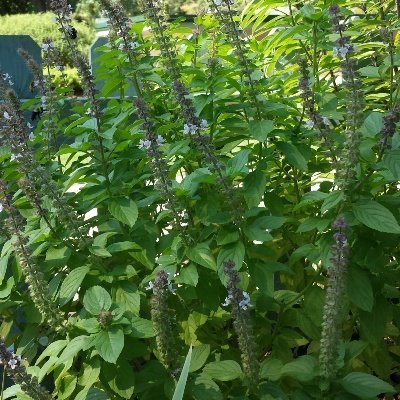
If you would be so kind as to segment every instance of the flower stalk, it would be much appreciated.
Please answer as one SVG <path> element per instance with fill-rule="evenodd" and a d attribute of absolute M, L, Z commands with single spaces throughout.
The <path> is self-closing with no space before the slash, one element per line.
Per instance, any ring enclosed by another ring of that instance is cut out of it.
<path fill-rule="evenodd" d="M 2 339 L 0 339 L 0 362 L 3 366 L 5 373 L 13 380 L 15 384 L 19 384 L 23 392 L 30 396 L 34 400 L 52 400 L 53 398 L 49 392 L 43 387 L 39 383 L 37 378 L 31 375 L 26 371 L 25 362 L 20 356 L 9 350 Z"/>
<path fill-rule="evenodd" d="M 234 323 L 234 328 L 238 339 L 238 343 L 241 353 L 242 367 L 250 387 L 257 386 L 259 381 L 259 364 L 257 360 L 257 354 L 253 329 L 249 313 L 250 299 L 248 293 L 242 290 L 237 287 L 240 282 L 239 276 L 235 269 L 236 265 L 231 259 L 224 262 L 224 271 L 227 281 L 228 295 L 223 306 L 231 305 L 231 312 Z"/>
<path fill-rule="evenodd" d="M 336 376 L 338 369 L 339 344 L 341 339 L 341 320 L 342 302 L 346 292 L 346 280 L 348 263 L 349 249 L 347 234 L 348 225 L 344 217 L 339 217 L 333 222 L 332 227 L 335 232 L 333 236 L 334 242 L 331 248 L 331 254 L 329 272 L 329 280 L 324 307 L 319 360 L 322 389 L 328 389 L 330 381 Z"/>
<path fill-rule="evenodd" d="M 112 196 L 110 187 L 111 185 L 103 140 L 100 134 L 101 130 L 101 115 L 102 115 L 95 85 L 95 80 L 93 76 L 88 62 L 84 55 L 78 49 L 75 41 L 76 35 L 76 29 L 71 25 L 72 9 L 67 0 L 52 0 L 50 3 L 50 8 L 56 15 L 56 21 L 59 25 L 59 30 L 63 35 L 71 54 L 74 66 L 77 68 L 79 76 L 81 77 L 85 95 L 86 95 L 90 104 L 89 115 L 96 121 L 96 138 L 99 145 L 99 149 L 101 161 L 102 171 L 106 184 L 106 188 L 109 195 Z"/>
<path fill-rule="evenodd" d="M 355 178 L 355 169 L 357 165 L 359 157 L 359 151 L 360 135 L 359 131 L 362 121 L 362 114 L 364 101 L 359 74 L 356 70 L 356 62 L 352 56 L 356 49 L 354 45 L 350 42 L 350 38 L 344 35 L 346 26 L 342 21 L 342 17 L 340 13 L 340 8 L 334 4 L 329 9 L 330 20 L 333 27 L 333 31 L 339 34 L 339 38 L 336 41 L 336 46 L 333 50 L 334 55 L 341 59 L 341 67 L 344 86 L 347 92 L 347 100 L 346 109 L 347 109 L 344 147 L 342 151 L 342 155 L 337 166 L 337 172 L 335 178 L 337 187 L 344 192 L 347 198 L 351 193 Z"/>
<path fill-rule="evenodd" d="M 169 296 L 172 291 L 172 287 L 168 273 L 162 270 L 157 273 L 154 283 L 150 281 L 148 289 L 152 289 L 153 293 L 150 304 L 151 304 L 151 317 L 156 337 L 157 348 L 160 358 L 160 360 L 173 376 L 177 376 L 179 372 L 179 366 L 177 358 L 177 352 L 175 340 L 175 336 L 173 330 L 173 326 L 168 306 L 168 300 Z"/>
<path fill-rule="evenodd" d="M 33 302 L 41 314 L 45 322 L 56 332 L 65 330 L 64 319 L 64 315 L 58 308 L 51 298 L 48 292 L 48 287 L 43 274 L 40 270 L 29 250 L 26 239 L 22 234 L 22 228 L 17 217 L 17 210 L 12 204 L 6 190 L 6 185 L 4 181 L 0 181 L 0 195 L 1 193 L 0 203 L 3 209 L 8 215 L 5 225 L 10 236 L 14 238 L 13 245 L 15 253 L 17 256 Z"/>

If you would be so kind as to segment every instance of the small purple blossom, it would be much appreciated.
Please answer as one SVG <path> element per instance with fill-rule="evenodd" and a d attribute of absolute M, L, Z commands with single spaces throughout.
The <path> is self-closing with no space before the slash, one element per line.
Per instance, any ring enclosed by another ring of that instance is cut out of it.
<path fill-rule="evenodd" d="M 146 285 L 145 290 L 151 290 L 154 288 L 154 284 L 153 281 L 149 281 L 147 287 Z"/>
<path fill-rule="evenodd" d="M 160 135 L 158 135 L 156 139 L 156 143 L 159 145 L 162 145 L 164 142 L 164 138 Z"/>
<path fill-rule="evenodd" d="M 54 43 L 52 42 L 47 42 L 43 43 L 41 47 L 43 51 L 47 52 L 48 51 L 52 49 L 54 49 Z"/>
<path fill-rule="evenodd" d="M 341 58 L 345 58 L 348 53 L 353 50 L 352 45 L 348 43 L 346 43 L 342 46 L 333 48 L 333 54 Z"/>
<path fill-rule="evenodd" d="M 202 130 L 206 130 L 208 126 L 208 122 L 204 119 L 202 119 L 200 123 L 200 129 Z"/>
<path fill-rule="evenodd" d="M 324 116 L 322 117 L 322 121 L 325 125 L 330 126 L 330 122 L 328 118 Z"/>
<path fill-rule="evenodd" d="M 151 146 L 151 141 L 147 139 L 143 140 L 144 139 L 140 139 L 139 144 L 139 148 L 141 149 L 146 148 L 144 149 L 149 149 Z"/>
<path fill-rule="evenodd" d="M 244 310 L 247 310 L 251 305 L 250 301 L 250 297 L 248 293 L 244 291 L 243 292 L 243 301 L 242 299 L 239 303 L 239 307 Z"/>
<path fill-rule="evenodd" d="M 306 120 L 306 125 L 308 129 L 312 129 L 313 128 L 315 124 L 314 121 L 310 120 L 308 120 L 307 122 Z"/>

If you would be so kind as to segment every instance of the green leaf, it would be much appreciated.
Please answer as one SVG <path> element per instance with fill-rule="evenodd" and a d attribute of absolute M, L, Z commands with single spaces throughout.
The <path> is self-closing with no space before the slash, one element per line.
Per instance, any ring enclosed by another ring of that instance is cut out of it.
<path fill-rule="evenodd" d="M 72 375 L 67 374 L 63 376 L 61 380 L 57 389 L 57 395 L 58 399 L 62 400 L 65 399 L 69 399 L 75 389 L 77 382 L 77 377 Z"/>
<path fill-rule="evenodd" d="M 211 362 L 205 365 L 203 372 L 208 375 L 212 378 L 217 380 L 226 381 L 230 381 L 236 379 L 241 376 L 242 372 L 240 365 L 236 361 L 228 360 L 220 361 Z"/>
<path fill-rule="evenodd" d="M 324 200 L 328 197 L 328 194 L 323 192 L 317 191 L 312 191 L 304 194 L 300 201 L 294 208 L 295 211 L 305 206 Z"/>
<path fill-rule="evenodd" d="M 109 400 L 110 398 L 105 392 L 97 388 L 91 388 L 89 391 L 85 400 Z"/>
<path fill-rule="evenodd" d="M 4 256 L 0 257 L 0 284 L 2 283 L 4 278 L 5 278 L 8 264 L 8 261 L 10 256 L 11 255 L 7 254 Z"/>
<path fill-rule="evenodd" d="M 229 175 L 235 175 L 243 172 L 247 172 L 247 170 L 246 165 L 248 161 L 248 157 L 252 150 L 248 149 L 244 149 L 240 151 L 239 151 L 234 157 L 229 160 L 227 164 L 226 173 Z"/>
<path fill-rule="evenodd" d="M 108 207 L 111 215 L 121 222 L 131 227 L 135 224 L 138 217 L 138 209 L 136 203 L 127 197 L 121 197 L 117 198 L 113 198 L 110 202 Z"/>
<path fill-rule="evenodd" d="M 96 316 L 103 310 L 109 310 L 112 304 L 111 298 L 108 292 L 103 288 L 99 286 L 95 286 L 86 290 L 83 300 L 83 304 L 86 310 L 93 315 Z"/>
<path fill-rule="evenodd" d="M 373 111 L 368 115 L 360 129 L 364 136 L 369 137 L 373 137 L 379 133 L 382 128 L 383 124 L 383 115 L 382 113 Z"/>
<path fill-rule="evenodd" d="M 190 260 L 196 263 L 212 270 L 216 272 L 217 268 L 216 263 L 211 251 L 210 247 L 205 243 L 201 243 L 196 246 L 187 250 L 186 254 Z"/>
<path fill-rule="evenodd" d="M 140 309 L 140 295 L 135 284 L 128 282 L 121 282 L 115 293 L 115 303 L 125 312 L 130 312 L 138 316 Z"/>
<path fill-rule="evenodd" d="M 66 277 L 61 285 L 60 292 L 60 306 L 64 305 L 76 294 L 78 289 L 81 285 L 86 275 L 89 271 L 89 266 L 83 266 L 75 269 L 70 272 Z"/>
<path fill-rule="evenodd" d="M 370 228 L 381 232 L 392 233 L 400 234 L 400 227 L 392 213 L 385 207 L 379 203 L 375 201 L 371 200 L 364 200 L 357 203 L 353 204 L 353 211 L 355 216 L 357 220 Z"/>
<path fill-rule="evenodd" d="M 344 195 L 342 191 L 332 191 L 334 192 L 330 192 L 323 202 L 322 206 L 321 207 L 321 212 L 323 213 L 331 209 L 341 202 L 343 200 L 344 196 Z"/>
<path fill-rule="evenodd" d="M 307 160 L 304 158 L 303 154 L 299 151 L 297 147 L 291 143 L 288 143 L 280 142 L 276 144 L 277 148 L 285 155 L 288 162 L 288 163 L 302 171 L 307 172 L 308 168 L 307 164 Z"/>
<path fill-rule="evenodd" d="M 317 362 L 315 358 L 309 355 L 305 355 L 300 357 L 295 360 L 284 365 L 281 370 L 281 374 L 284 376 L 289 376 L 295 378 L 301 382 L 305 382 L 310 381 L 316 376 Z"/>
<path fill-rule="evenodd" d="M 365 311 L 371 311 L 373 307 L 374 301 L 374 296 L 371 282 L 369 278 L 369 274 L 365 271 L 355 266 L 351 265 L 348 269 L 347 290 L 348 295 L 353 304 L 354 304 L 359 308 Z"/>
<path fill-rule="evenodd" d="M 56 356 L 68 345 L 68 341 L 66 340 L 58 340 L 49 344 L 47 348 L 42 352 L 36 361 L 36 365 L 38 365 L 44 358 L 52 356 Z"/>
<path fill-rule="evenodd" d="M 107 250 L 103 247 L 102 247 L 94 245 L 93 246 L 89 248 L 90 253 L 91 253 L 99 257 L 104 258 L 112 257 L 112 254 Z"/>
<path fill-rule="evenodd" d="M 82 386 L 88 390 L 98 379 L 100 373 L 100 369 L 101 365 L 100 358 L 97 356 L 91 359 L 89 364 L 84 363 L 81 370 L 81 374 L 78 379 L 78 385 Z M 86 398 L 83 396 L 83 400 Z"/>
<path fill-rule="evenodd" d="M 218 272 L 220 278 L 222 282 L 225 282 L 226 280 L 224 272 L 224 267 L 223 265 L 224 261 L 232 260 L 236 266 L 236 270 L 240 269 L 244 260 L 245 253 L 245 249 L 244 245 L 241 240 L 236 243 L 232 244 L 226 246 L 221 249 L 219 253 L 217 258 Z"/>
<path fill-rule="evenodd" d="M 392 150 L 386 154 L 383 160 L 379 165 L 380 166 L 384 167 L 390 171 L 392 173 L 395 180 L 400 180 L 400 149 L 395 149 L 397 150 Z"/>
<path fill-rule="evenodd" d="M 260 369 L 260 378 L 269 380 L 270 381 L 276 381 L 280 379 L 282 375 L 282 371 L 283 364 L 281 360 L 274 358 L 268 358 L 262 362 Z"/>
<path fill-rule="evenodd" d="M 208 168 L 199 168 L 190 174 L 186 176 L 180 184 L 176 184 L 176 190 L 177 194 L 186 194 L 190 196 L 193 196 L 197 190 L 200 184 L 204 182 L 209 183 L 213 182 L 215 178 L 214 178 L 212 174 Z"/>
<path fill-rule="evenodd" d="M 358 70 L 362 76 L 373 78 L 381 78 L 381 75 L 379 71 L 379 67 L 367 66 L 359 69 Z"/>
<path fill-rule="evenodd" d="M 65 266 L 72 252 L 70 248 L 69 248 L 65 246 L 60 248 L 51 247 L 47 250 L 46 255 L 46 261 L 52 266 Z"/>
<path fill-rule="evenodd" d="M 224 261 L 231 260 L 235 263 L 237 271 L 241 268 L 244 259 L 245 253 L 245 248 L 242 241 L 238 241 L 236 243 L 225 246 L 219 253 L 217 259 L 218 269 L 223 269 L 223 265 Z"/>
<path fill-rule="evenodd" d="M 266 175 L 261 169 L 257 169 L 246 176 L 243 183 L 244 191 L 243 189 L 243 194 L 248 207 L 248 208 L 257 207 L 260 203 L 262 199 L 266 186 Z"/>
<path fill-rule="evenodd" d="M 107 250 L 111 253 L 113 253 L 125 251 L 129 251 L 142 250 L 142 248 L 136 243 L 128 241 L 123 241 L 125 242 L 119 242 L 111 244 L 107 247 Z"/>
<path fill-rule="evenodd" d="M 326 229 L 330 222 L 330 220 L 328 219 L 319 218 L 313 217 L 309 217 L 311 218 L 308 218 L 300 224 L 296 232 L 300 233 L 307 232 L 316 229 L 320 232 L 322 232 Z"/>
<path fill-rule="evenodd" d="M 191 390 L 191 394 L 194 400 L 222 400 L 223 396 L 218 385 L 206 374 L 199 374 L 195 379 L 192 385 Z"/>
<path fill-rule="evenodd" d="M 130 365 L 127 360 L 120 359 L 116 365 L 112 364 L 108 364 L 103 365 L 101 371 L 104 375 L 108 384 L 113 391 L 117 394 L 119 398 L 131 399 L 135 388 L 135 375 Z"/>
<path fill-rule="evenodd" d="M 258 218 L 253 222 L 251 224 L 244 227 L 244 232 L 248 239 L 253 241 L 254 240 L 264 242 L 273 240 L 273 237 L 270 235 L 268 226 L 262 218 Z"/>
<path fill-rule="evenodd" d="M 210 353 L 210 345 L 208 344 L 202 344 L 200 345 L 193 348 L 193 349 L 190 367 L 190 372 L 192 372 L 196 371 L 202 367 L 204 365 L 208 358 Z"/>
<path fill-rule="evenodd" d="M 183 367 L 178 381 L 176 386 L 172 400 L 182 400 L 184 395 L 187 380 L 189 372 L 189 368 L 191 360 L 192 352 L 192 346 L 190 346 L 188 353 L 186 357 L 185 362 Z"/>
<path fill-rule="evenodd" d="M 197 286 L 199 275 L 196 266 L 192 264 L 188 264 L 190 265 L 184 267 L 180 270 L 179 277 L 179 282 L 188 285 L 193 286 Z"/>
<path fill-rule="evenodd" d="M 0 286 L 0 299 L 3 299 L 9 296 L 14 286 L 14 284 L 15 282 L 13 277 L 10 277 L 7 281 L 1 285 Z"/>
<path fill-rule="evenodd" d="M 63 364 L 72 359 L 82 350 L 86 350 L 91 343 L 92 338 L 86 335 L 82 335 L 74 338 L 70 341 L 60 355 L 57 361 L 57 365 Z"/>
<path fill-rule="evenodd" d="M 154 337 L 155 333 L 154 332 L 152 321 L 138 317 L 133 316 L 135 317 L 130 318 L 132 325 L 132 331 L 131 336 L 139 338 L 147 338 Z"/>
<path fill-rule="evenodd" d="M 342 386 L 347 392 L 357 396 L 362 399 L 373 399 L 378 395 L 382 393 L 395 393 L 396 391 L 391 385 L 378 378 L 375 376 L 366 373 L 358 372 L 352 372 L 345 376 L 340 382 Z"/>
<path fill-rule="evenodd" d="M 250 135 L 254 138 L 260 142 L 264 142 L 267 138 L 269 133 L 274 129 L 274 122 L 270 120 L 251 120 L 253 121 L 249 121 L 249 127 Z"/>
<path fill-rule="evenodd" d="M 112 327 L 111 329 L 106 331 L 102 331 L 96 334 L 94 343 L 96 349 L 101 357 L 106 361 L 115 364 L 124 346 L 124 334 L 122 330 L 116 327 Z"/>

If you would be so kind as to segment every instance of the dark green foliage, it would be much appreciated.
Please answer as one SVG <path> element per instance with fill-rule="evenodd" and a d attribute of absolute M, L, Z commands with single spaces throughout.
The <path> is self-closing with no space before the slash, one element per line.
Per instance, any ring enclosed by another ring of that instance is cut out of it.
<path fill-rule="evenodd" d="M 99 78 L 105 80 L 103 92 L 96 94 L 92 77 L 74 42 L 66 44 L 84 78 L 86 103 L 74 103 L 72 117 L 50 115 L 59 108 L 49 106 L 32 134 L 20 117 L 19 104 L 5 78 L 1 77 L 0 127 L 4 144 L 0 150 L 0 177 L 5 183 L 1 190 L 0 335 L 34 366 L 29 373 L 52 380 L 59 399 L 172 399 L 173 395 L 196 400 L 222 399 L 371 400 L 384 393 L 388 400 L 399 390 L 398 373 L 400 332 L 399 289 L 400 180 L 399 89 L 396 77 L 400 53 L 395 43 L 398 20 L 394 4 L 368 1 L 358 5 L 348 1 L 329 11 L 325 2 L 292 3 L 261 0 L 250 5 L 240 20 L 249 37 L 242 32 L 227 0 L 222 8 L 214 2 L 214 13 L 195 18 L 195 26 L 176 21 L 166 24 L 165 9 L 153 0 L 141 0 L 151 21 L 139 20 L 131 26 L 124 10 L 108 0 L 100 0 L 101 8 L 112 16 L 111 45 L 101 48 Z M 24 109 L 52 102 L 63 108 L 65 91 L 47 82 L 45 97 L 23 104 Z M 66 2 L 56 1 L 56 13 L 67 38 L 69 22 Z M 53 326 L 48 309 L 63 317 L 62 329 Z M 55 120 L 61 137 L 53 137 L 48 122 Z M 45 309 L 32 293 L 34 288 L 46 298 Z M 125 97 L 127 87 L 135 87 L 137 98 Z M 36 267 L 28 270 L 22 249 Z M 111 93 L 119 93 L 119 98 L 106 98 Z"/>

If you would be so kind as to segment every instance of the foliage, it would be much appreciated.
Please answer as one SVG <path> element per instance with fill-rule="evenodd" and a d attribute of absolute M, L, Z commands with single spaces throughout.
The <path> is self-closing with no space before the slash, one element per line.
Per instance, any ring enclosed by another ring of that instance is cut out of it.
<path fill-rule="evenodd" d="M 105 81 L 101 94 L 96 93 L 87 61 L 78 53 L 75 41 L 69 40 L 70 16 L 65 2 L 59 0 L 54 10 L 73 62 L 80 74 L 88 102 L 74 105 L 72 116 L 62 117 L 65 89 L 56 87 L 49 76 L 36 72 L 41 96 L 22 107 L 46 108 L 33 133 L 19 113 L 19 104 L 8 84 L 12 77 L 0 75 L 0 119 L 4 145 L 0 150 L 1 253 L 0 264 L 0 289 L 2 360 L 11 378 L 32 375 L 32 393 L 47 389 L 60 399 L 171 399 L 174 395 L 189 399 L 331 399 L 340 400 L 390 398 L 399 388 L 399 220 L 400 141 L 397 126 L 400 116 L 398 79 L 399 52 L 393 40 L 399 24 L 394 3 L 342 1 L 340 8 L 321 1 L 302 3 L 260 0 L 247 6 L 238 27 L 231 0 L 209 2 L 212 12 L 195 18 L 195 30 L 178 20 L 168 24 L 157 1 L 141 0 L 146 20 L 132 24 L 117 4 L 101 0 L 101 8 L 110 18 L 111 46 L 103 46 L 98 78 Z M 53 44 L 45 42 L 46 63 L 53 67 Z M 7 388 L 9 396 L 21 396 L 24 385 Z M 136 91 L 135 99 L 124 96 L 129 87 Z"/>
<path fill-rule="evenodd" d="M 56 24 L 52 22 L 52 13 L 42 13 L 40 14 L 23 14 L 4 16 L 0 17 L 0 35 L 29 35 L 38 43 L 42 43 L 45 38 L 52 38 L 52 39 L 57 47 L 61 52 L 64 63 L 70 66 L 72 66 L 71 58 L 68 53 L 68 50 L 64 42 Z M 88 54 L 89 47 L 93 41 L 95 35 L 94 30 L 85 23 L 74 21 L 74 26 L 78 32 L 78 49 L 85 54 Z"/>

